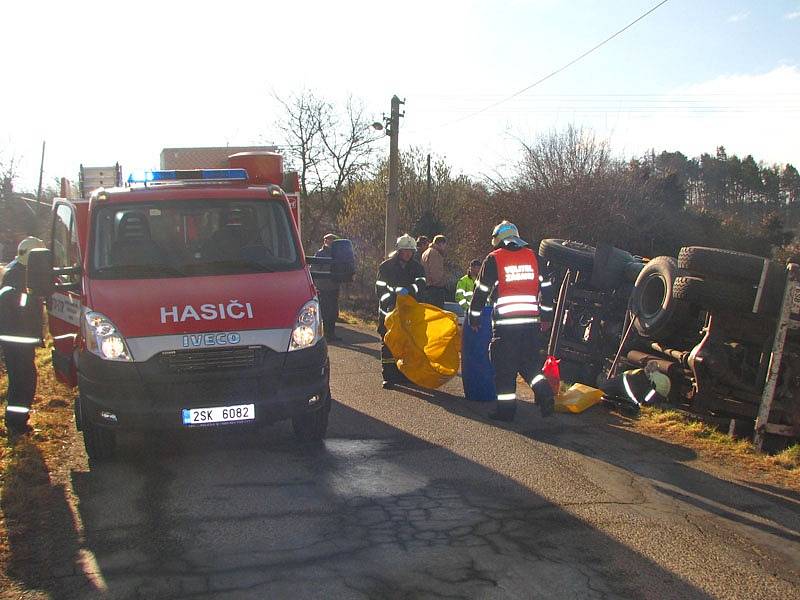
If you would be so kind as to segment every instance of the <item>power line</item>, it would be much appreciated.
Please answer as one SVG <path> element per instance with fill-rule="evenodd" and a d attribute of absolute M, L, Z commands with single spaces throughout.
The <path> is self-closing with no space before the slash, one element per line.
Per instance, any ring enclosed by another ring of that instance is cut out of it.
<path fill-rule="evenodd" d="M 498 101 L 468 115 L 442 125 L 443 127 L 457 123 L 473 117 L 508 101 L 524 93 L 547 80 L 560 73 L 589 55 L 627 30 L 665 4 L 669 0 L 663 0 L 657 4 L 615 33 L 566 64 L 536 81 L 522 89 Z"/>

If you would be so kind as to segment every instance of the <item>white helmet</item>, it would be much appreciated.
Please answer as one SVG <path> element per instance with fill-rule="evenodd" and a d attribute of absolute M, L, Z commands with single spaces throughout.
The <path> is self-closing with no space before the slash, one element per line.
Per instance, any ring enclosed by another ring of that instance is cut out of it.
<path fill-rule="evenodd" d="M 396 242 L 396 250 L 409 250 L 416 251 L 417 247 L 415 239 L 407 233 L 399 237 Z"/>
<path fill-rule="evenodd" d="M 506 220 L 504 220 L 495 227 L 492 233 L 492 245 L 495 247 L 499 246 L 502 241 L 507 239 L 521 245 L 525 245 L 525 241 L 520 238 L 518 228 L 512 223 Z"/>
<path fill-rule="evenodd" d="M 658 372 L 656 372 L 647 374 L 655 390 L 661 397 L 668 398 L 671 388 L 671 382 L 668 376 Z"/>
<path fill-rule="evenodd" d="M 33 249 L 38 248 L 45 248 L 44 242 L 40 239 L 35 237 L 30 236 L 25 238 L 19 243 L 17 251 L 17 259 L 22 265 L 27 266 L 28 253 Z"/>

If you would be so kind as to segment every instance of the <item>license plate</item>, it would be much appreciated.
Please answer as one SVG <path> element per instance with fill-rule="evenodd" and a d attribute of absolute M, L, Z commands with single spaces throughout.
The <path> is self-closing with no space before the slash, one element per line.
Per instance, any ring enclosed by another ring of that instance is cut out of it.
<path fill-rule="evenodd" d="M 255 419 L 254 403 L 253 404 L 239 405 L 221 407 L 182 409 L 182 418 L 183 424 L 188 426 L 232 422 L 250 421 Z"/>

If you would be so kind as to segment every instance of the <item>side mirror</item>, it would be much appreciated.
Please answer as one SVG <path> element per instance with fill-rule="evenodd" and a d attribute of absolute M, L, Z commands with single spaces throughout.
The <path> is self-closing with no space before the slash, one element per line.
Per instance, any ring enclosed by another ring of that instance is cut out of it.
<path fill-rule="evenodd" d="M 46 297 L 52 294 L 54 287 L 53 262 L 52 252 L 48 249 L 44 248 L 37 248 L 29 251 L 27 261 L 27 286 L 33 295 L 41 297 Z"/>
<path fill-rule="evenodd" d="M 349 282 L 353 281 L 356 266 L 353 246 L 351 241 L 347 239 L 336 239 L 331 246 L 331 254 L 333 261 L 331 268 L 331 274 L 335 282 Z"/>

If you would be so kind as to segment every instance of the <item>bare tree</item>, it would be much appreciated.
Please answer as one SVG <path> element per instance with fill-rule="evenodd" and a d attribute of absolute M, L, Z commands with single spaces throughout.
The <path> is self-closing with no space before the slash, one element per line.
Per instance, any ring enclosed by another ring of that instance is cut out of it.
<path fill-rule="evenodd" d="M 344 193 L 347 187 L 370 172 L 373 164 L 374 143 L 379 137 L 372 129 L 362 104 L 349 97 L 340 111 L 331 101 L 322 99 L 309 91 L 304 91 L 285 99 L 275 96 L 286 112 L 277 124 L 286 141 L 287 155 L 291 163 L 299 171 L 304 208 L 304 241 L 318 240 L 324 229 L 335 226 L 342 208 Z"/>

